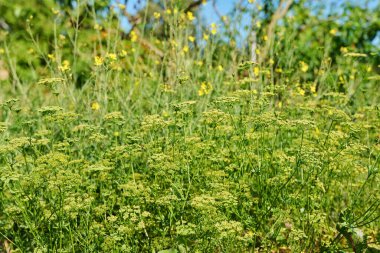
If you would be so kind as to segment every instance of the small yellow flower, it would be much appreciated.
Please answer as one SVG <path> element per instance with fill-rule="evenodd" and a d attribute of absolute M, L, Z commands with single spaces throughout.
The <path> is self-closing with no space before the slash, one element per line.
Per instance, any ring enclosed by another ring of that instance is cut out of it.
<path fill-rule="evenodd" d="M 4 54 L 5 52 L 6 51 L 2 48 L 0 48 L 0 54 Z"/>
<path fill-rule="evenodd" d="M 118 6 L 120 10 L 125 10 L 126 8 L 127 7 L 123 4 L 120 4 L 119 2 Z"/>
<path fill-rule="evenodd" d="M 260 71 L 259 67 L 255 66 L 257 67 L 254 67 L 253 71 L 255 76 L 258 76 L 260 72 Z"/>
<path fill-rule="evenodd" d="M 157 12 L 153 12 L 155 13 L 153 14 L 155 19 L 159 19 L 161 16 L 161 14 Z"/>
<path fill-rule="evenodd" d="M 69 70 L 70 70 L 70 62 L 68 60 L 64 60 L 62 63 L 62 65 L 57 68 L 62 72 L 65 72 Z"/>
<path fill-rule="evenodd" d="M 268 40 L 268 36 L 266 35 L 264 35 L 263 38 L 264 41 L 267 41 Z"/>
<path fill-rule="evenodd" d="M 56 59 L 54 54 L 49 54 L 47 55 L 50 60 L 55 61 L 55 59 Z"/>
<path fill-rule="evenodd" d="M 172 13 L 171 9 L 167 9 L 166 12 L 167 15 L 171 15 Z"/>
<path fill-rule="evenodd" d="M 206 33 L 203 34 L 203 39 L 206 41 L 210 40 L 209 39 L 209 35 Z"/>
<path fill-rule="evenodd" d="M 202 0 L 202 4 L 204 5 L 207 4 L 207 0 Z"/>
<path fill-rule="evenodd" d="M 116 131 L 112 134 L 116 137 L 119 137 L 120 136 L 120 132 L 118 131 Z"/>
<path fill-rule="evenodd" d="M 255 1 L 256 0 L 248 0 L 248 3 L 253 4 Z"/>
<path fill-rule="evenodd" d="M 187 17 L 189 21 L 193 21 L 195 18 L 192 12 L 188 11 L 190 12 L 187 12 Z"/>
<path fill-rule="evenodd" d="M 310 90 L 312 93 L 316 93 L 316 85 L 315 84 L 310 87 Z"/>
<path fill-rule="evenodd" d="M 53 14 L 55 15 L 59 14 L 59 10 L 53 8 L 51 9 Z"/>
<path fill-rule="evenodd" d="M 213 89 L 212 85 L 208 82 L 202 82 L 201 85 L 200 89 L 198 90 L 198 94 L 199 96 L 203 96 L 209 94 Z"/>
<path fill-rule="evenodd" d="M 117 60 L 117 55 L 114 53 L 107 53 L 107 58 L 108 58 L 112 61 L 113 61 Z"/>
<path fill-rule="evenodd" d="M 203 66 L 203 61 L 198 61 L 195 63 L 199 66 Z"/>
<path fill-rule="evenodd" d="M 332 29 L 328 32 L 332 35 L 335 36 L 337 34 L 337 30 L 336 29 Z"/>
<path fill-rule="evenodd" d="M 98 111 L 100 108 L 100 104 L 97 102 L 92 102 L 91 107 L 92 110 L 94 111 Z"/>
<path fill-rule="evenodd" d="M 218 65 L 217 68 L 218 71 L 222 72 L 224 69 L 222 65 Z"/>
<path fill-rule="evenodd" d="M 125 50 L 121 50 L 120 55 L 121 57 L 125 57 L 127 55 L 127 51 Z"/>
<path fill-rule="evenodd" d="M 138 36 L 136 32 L 133 30 L 130 32 L 130 38 L 132 42 L 136 42 L 138 40 Z"/>
<path fill-rule="evenodd" d="M 221 17 L 223 22 L 227 22 L 228 21 L 228 17 L 227 16 L 223 16 Z"/>
<path fill-rule="evenodd" d="M 256 21 L 256 24 L 255 24 L 257 28 L 261 28 L 261 22 L 260 21 Z"/>
<path fill-rule="evenodd" d="M 215 35 L 217 32 L 217 25 L 214 23 L 212 23 L 211 26 L 211 34 Z"/>
<path fill-rule="evenodd" d="M 344 54 L 348 53 L 348 51 L 347 47 L 341 47 L 340 50 L 340 52 Z"/>
<path fill-rule="evenodd" d="M 101 30 L 102 28 L 99 24 L 95 24 L 93 28 L 95 29 L 93 30 Z"/>
<path fill-rule="evenodd" d="M 304 96 L 305 94 L 305 90 L 299 87 L 297 87 L 297 91 L 299 95 Z"/>
<path fill-rule="evenodd" d="M 305 73 L 306 72 L 307 72 L 309 68 L 308 64 L 303 61 L 300 61 L 299 63 L 301 71 Z"/>
<path fill-rule="evenodd" d="M 188 39 L 190 42 L 194 42 L 195 41 L 195 37 L 193 36 L 189 36 Z"/>
<path fill-rule="evenodd" d="M 94 65 L 97 66 L 101 66 L 103 64 L 104 60 L 101 56 L 95 56 L 94 61 L 95 62 Z"/>
<path fill-rule="evenodd" d="M 185 45 L 182 50 L 185 54 L 186 53 L 189 51 L 189 47 L 186 45 Z"/>

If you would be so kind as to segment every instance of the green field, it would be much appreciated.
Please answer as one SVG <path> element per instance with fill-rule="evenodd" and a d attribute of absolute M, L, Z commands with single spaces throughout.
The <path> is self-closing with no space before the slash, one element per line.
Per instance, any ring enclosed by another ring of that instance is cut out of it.
<path fill-rule="evenodd" d="M 104 0 L 45 0 L 0 0 L 0 252 L 146 252 L 165 253 L 212 252 L 380 252 L 380 42 L 380 1 L 368 1 L 367 5 L 355 5 L 348 1 L 337 1 L 339 7 L 328 7 L 310 0 L 254 1 L 250 0 L 234 1 L 235 8 L 223 16 L 219 12 L 225 0 L 191 1 L 151 0 L 137 4 L 137 10 L 129 3 Z M 209 8 L 219 16 L 214 23 L 208 22 L 202 9 Z"/>

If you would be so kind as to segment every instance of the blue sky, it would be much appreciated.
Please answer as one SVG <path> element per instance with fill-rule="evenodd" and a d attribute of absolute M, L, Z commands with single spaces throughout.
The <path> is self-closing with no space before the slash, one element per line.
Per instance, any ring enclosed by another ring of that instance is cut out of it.
<path fill-rule="evenodd" d="M 363 7 L 366 6 L 369 8 L 374 8 L 378 4 L 380 0 L 310 0 L 309 2 L 316 6 L 321 4 L 325 6 L 327 12 L 332 11 L 340 10 L 339 6 L 343 3 L 348 2 L 359 5 Z M 207 0 L 206 4 L 201 5 L 201 14 L 207 23 L 209 24 L 213 22 L 218 22 L 218 17 L 213 8 L 212 4 L 212 0 Z M 216 4 L 218 9 L 222 15 L 226 15 L 232 10 L 234 6 L 239 0 L 216 0 Z M 143 8 L 148 0 L 129 0 L 127 8 L 130 13 L 135 13 L 135 10 Z M 256 2 L 261 2 L 260 0 L 256 0 Z M 187 0 L 190 2 L 195 0 Z M 117 0 L 114 1 L 117 2 Z"/>
<path fill-rule="evenodd" d="M 326 11 L 326 14 L 330 12 L 338 12 L 343 8 L 338 8 L 341 4 L 349 2 L 364 7 L 370 8 L 374 8 L 380 4 L 380 0 L 308 0 L 313 5 L 323 5 Z M 202 19 L 206 24 L 217 23 L 221 22 L 212 5 L 212 0 L 207 0 L 207 4 L 202 4 L 200 8 L 200 14 Z M 232 11 L 234 6 L 239 0 L 216 0 L 216 5 L 221 15 L 226 15 Z M 132 14 L 136 13 L 136 9 L 144 8 L 146 2 L 152 0 L 129 0 L 127 7 L 128 12 Z M 126 31 L 130 27 L 127 20 L 125 18 L 122 22 L 122 26 Z M 243 18 L 242 22 L 239 26 L 243 28 L 245 25 L 249 25 L 250 21 L 248 18 L 246 19 Z M 377 37 L 374 42 L 374 44 L 380 45 L 380 31 Z M 256 0 L 256 2 L 263 2 L 260 0 Z M 244 32 L 242 28 L 242 33 L 244 38 Z M 244 0 L 246 5 L 248 0 Z M 190 2 L 195 0 L 186 0 Z M 113 0 L 116 2 L 118 0 Z"/>

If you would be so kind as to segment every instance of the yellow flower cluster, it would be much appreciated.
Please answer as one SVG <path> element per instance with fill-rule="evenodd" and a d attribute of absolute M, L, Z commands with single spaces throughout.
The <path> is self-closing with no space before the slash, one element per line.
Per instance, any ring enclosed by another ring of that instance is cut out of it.
<path fill-rule="evenodd" d="M 107 58 L 108 58 L 112 61 L 113 61 L 117 60 L 117 55 L 114 53 L 107 53 Z"/>
<path fill-rule="evenodd" d="M 96 102 L 92 102 L 91 105 L 91 109 L 94 111 L 98 111 L 100 108 L 100 104 L 99 103 L 95 101 Z"/>
<path fill-rule="evenodd" d="M 198 90 L 198 94 L 199 96 L 203 96 L 209 94 L 213 89 L 212 85 L 208 82 L 202 82 L 201 85 L 200 89 Z"/>
<path fill-rule="evenodd" d="M 309 65 L 303 61 L 301 61 L 299 62 L 300 68 L 300 70 L 305 73 L 306 72 L 308 71 L 309 67 Z"/>
<path fill-rule="evenodd" d="M 187 12 L 187 17 L 189 21 L 193 21 L 195 18 L 192 12 L 188 11 L 190 12 Z"/>
<path fill-rule="evenodd" d="M 138 40 L 138 36 L 136 32 L 133 30 L 130 32 L 130 38 L 132 42 L 136 42 Z"/>
<path fill-rule="evenodd" d="M 64 60 L 61 65 L 61 66 L 58 67 L 58 68 L 61 72 L 65 72 L 69 70 L 70 70 L 70 62 L 68 60 Z"/>
<path fill-rule="evenodd" d="M 214 23 L 212 23 L 211 26 L 211 34 L 215 35 L 217 32 L 217 25 Z"/>
<path fill-rule="evenodd" d="M 103 64 L 104 60 L 101 56 L 95 56 L 94 61 L 94 65 L 97 66 L 101 66 Z"/>
<path fill-rule="evenodd" d="M 155 19 L 159 19 L 161 16 L 161 14 L 157 12 L 153 12 L 155 13 L 153 14 Z"/>

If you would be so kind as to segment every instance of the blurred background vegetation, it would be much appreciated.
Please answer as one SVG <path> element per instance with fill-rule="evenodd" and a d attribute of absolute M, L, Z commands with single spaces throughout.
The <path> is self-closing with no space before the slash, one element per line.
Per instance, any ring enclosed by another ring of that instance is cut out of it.
<path fill-rule="evenodd" d="M 247 71 L 238 70 L 239 63 L 251 60 L 259 65 L 261 86 L 314 83 L 316 90 L 343 92 L 350 96 L 364 94 L 369 90 L 374 89 L 376 84 L 372 81 L 365 85 L 361 85 L 368 77 L 377 78 L 380 61 L 379 51 L 380 5 L 378 1 L 332 1 L 284 0 L 230 1 L 226 11 L 226 1 L 216 0 L 172 1 L 168 0 L 140 1 L 116 1 L 102 0 L 90 1 L 52 0 L 42 1 L 35 0 L 25 1 L 0 1 L 0 80 L 3 94 L 22 94 L 27 98 L 31 90 L 36 94 L 35 84 L 43 78 L 64 77 L 67 82 L 65 89 L 73 89 L 70 94 L 86 87 L 94 87 L 94 59 L 96 55 L 104 56 L 108 53 L 125 52 L 124 58 L 112 66 L 125 76 L 132 75 L 134 80 L 127 78 L 123 82 L 135 83 L 157 67 L 159 75 L 154 77 L 156 84 L 173 86 L 178 82 L 182 72 L 189 73 L 191 68 L 189 64 L 182 64 L 191 58 L 194 62 L 201 61 L 214 68 L 229 65 L 218 81 L 235 81 L 247 76 Z M 349 61 L 344 55 L 357 53 L 355 63 Z M 156 89 L 144 89 L 147 96 L 155 95 Z M 210 17 L 215 17 L 214 28 L 210 28 Z M 210 34 L 212 43 L 206 43 Z M 70 73 L 61 70 L 70 68 Z M 176 52 L 169 51 L 176 46 Z M 170 12 L 175 12 L 170 18 Z M 186 39 L 190 36 L 192 41 Z"/>

